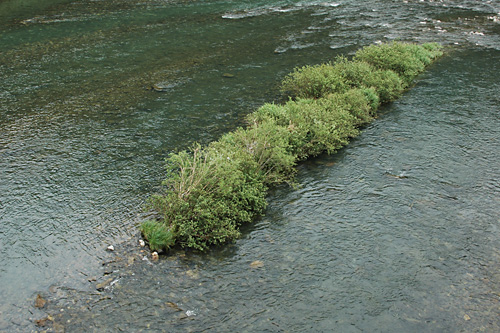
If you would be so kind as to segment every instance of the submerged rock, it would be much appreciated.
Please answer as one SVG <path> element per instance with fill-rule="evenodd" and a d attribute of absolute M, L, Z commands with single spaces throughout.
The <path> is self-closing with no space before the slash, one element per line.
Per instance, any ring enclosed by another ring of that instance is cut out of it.
<path fill-rule="evenodd" d="M 47 301 L 39 294 L 37 294 L 37 297 L 36 297 L 34 306 L 37 308 L 42 308 L 46 305 Z"/>
<path fill-rule="evenodd" d="M 186 270 L 186 275 L 191 278 L 194 279 L 199 279 L 199 273 L 197 271 L 189 270 L 187 272 Z"/>
<path fill-rule="evenodd" d="M 96 288 L 98 291 L 102 291 L 109 285 L 110 285 L 113 280 L 113 278 L 110 278 L 105 281 L 100 283 L 99 282 L 96 286 Z"/>
<path fill-rule="evenodd" d="M 176 311 L 183 311 L 176 303 L 172 302 L 166 302 L 166 306 Z"/>
<path fill-rule="evenodd" d="M 385 172 L 385 175 L 389 177 L 392 177 L 398 179 L 405 179 L 410 178 L 404 173 L 406 172 L 402 172 L 398 174 L 396 174 L 389 172 Z"/>
<path fill-rule="evenodd" d="M 157 92 L 165 92 L 169 90 L 177 85 L 176 83 L 160 82 L 161 83 L 156 83 L 152 85 L 152 89 Z"/>
<path fill-rule="evenodd" d="M 262 261 L 258 260 L 254 261 L 250 264 L 251 269 L 252 268 L 260 268 L 264 266 L 264 263 Z"/>
<path fill-rule="evenodd" d="M 46 317 L 41 319 L 35 320 L 35 322 L 36 326 L 43 327 L 47 326 L 49 323 L 50 322 L 51 322 L 55 319 L 50 315 Z"/>

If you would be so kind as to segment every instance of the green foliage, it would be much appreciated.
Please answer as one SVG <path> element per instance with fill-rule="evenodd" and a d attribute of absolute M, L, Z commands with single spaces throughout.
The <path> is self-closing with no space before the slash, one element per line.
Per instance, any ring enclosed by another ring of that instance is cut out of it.
<path fill-rule="evenodd" d="M 258 166 L 259 170 L 263 177 L 264 184 L 268 185 L 277 184 L 291 180 L 295 174 L 296 156 L 291 153 L 290 140 L 290 131 L 284 127 L 278 126 L 273 122 L 264 121 L 262 122 L 252 121 L 249 126 L 245 129 L 240 128 L 233 132 L 226 134 L 218 141 L 212 144 L 215 147 L 222 145 L 225 149 L 236 149 L 248 153 L 254 160 Z"/>
<path fill-rule="evenodd" d="M 166 188 L 165 193 L 153 196 L 150 204 L 161 216 L 161 222 L 176 236 L 176 242 L 182 246 L 204 250 L 209 246 L 223 243 L 233 240 L 239 236 L 238 226 L 242 223 L 251 222 L 254 216 L 262 211 L 266 205 L 265 195 L 267 190 L 257 164 L 249 154 L 240 150 L 232 149 L 218 145 L 213 145 L 203 150 L 198 144 L 188 151 L 172 154 L 167 160 L 167 165 L 171 172 L 169 176 L 163 183 Z M 168 248 L 170 244 L 163 247 Z"/>
<path fill-rule="evenodd" d="M 151 220 L 147 220 L 142 223 L 139 230 L 143 233 L 144 237 L 148 240 L 151 250 L 160 250 L 174 245 L 175 241 L 175 236 L 171 230 L 163 224 L 157 221 Z"/>
<path fill-rule="evenodd" d="M 414 78 L 424 70 L 426 66 L 430 64 L 433 60 L 442 54 L 440 45 L 433 43 L 424 44 L 421 46 L 415 44 L 399 42 L 393 42 L 385 44 L 367 46 L 357 52 L 354 58 L 357 61 L 364 61 L 374 66 L 379 69 L 386 70 L 392 70 L 402 78 L 405 86 L 408 86 Z"/>
<path fill-rule="evenodd" d="M 266 104 L 261 107 L 255 112 L 247 117 L 249 122 L 256 123 L 270 122 L 274 123 L 279 127 L 287 129 L 289 133 L 289 140 L 291 152 L 300 160 L 325 152 L 332 153 L 347 144 L 349 138 L 357 135 L 358 131 L 355 126 L 358 122 L 357 117 L 350 112 L 351 106 L 347 101 L 343 94 L 331 94 L 328 98 L 313 100 L 315 99 L 298 99 L 296 102 L 291 100 L 284 105 Z M 367 103 L 363 93 L 361 93 L 366 105 Z"/>
<path fill-rule="evenodd" d="M 348 112 L 355 117 L 354 124 L 357 127 L 367 124 L 371 122 L 379 105 L 379 97 L 373 88 L 366 88 L 362 89 L 351 89 L 343 94 L 333 94 L 328 96 L 327 99 L 336 98 L 341 100 L 338 102 L 343 104 Z"/>
<path fill-rule="evenodd" d="M 359 51 L 351 61 L 339 56 L 334 63 L 299 68 L 285 78 L 282 84 L 282 90 L 290 93 L 291 99 L 285 104 L 265 104 L 247 117 L 248 126 L 226 134 L 206 147 L 195 144 L 191 149 L 170 155 L 166 160 L 167 176 L 163 182 L 164 192 L 152 196 L 148 207 L 158 212 L 159 219 L 145 221 L 140 227 L 152 250 L 167 249 L 176 245 L 202 250 L 214 245 L 230 242 L 240 236 L 239 228 L 242 223 L 252 222 L 266 207 L 266 194 L 268 187 L 284 182 L 292 182 L 296 171 L 295 166 L 298 161 L 326 152 L 333 153 L 348 143 L 349 139 L 358 135 L 360 127 L 372 121 L 379 105 L 397 99 L 415 76 L 442 53 L 439 44 L 425 44 L 421 46 L 404 43 L 395 42 L 387 44 L 366 47 Z"/>
<path fill-rule="evenodd" d="M 324 64 L 317 66 L 306 66 L 296 70 L 285 78 L 282 84 L 282 91 L 289 93 L 293 98 L 321 98 L 333 93 L 343 93 L 355 88 L 373 88 L 379 96 L 380 103 L 386 103 L 394 100 L 400 97 L 404 89 L 402 80 L 393 70 L 378 69 L 364 61 L 350 61 L 343 57 L 338 57 L 335 63 Z"/>
<path fill-rule="evenodd" d="M 331 63 L 314 66 L 305 66 L 301 68 L 297 68 L 284 79 L 282 83 L 281 90 L 293 97 L 302 98 L 320 98 L 330 93 L 339 92 L 345 92 L 349 88 L 347 84 L 336 68 Z"/>
<path fill-rule="evenodd" d="M 334 67 L 348 85 L 350 89 L 357 88 L 373 88 L 379 96 L 380 103 L 386 103 L 394 100 L 400 97 L 404 89 L 401 80 L 397 74 L 390 70 L 377 69 L 368 63 L 363 61 L 349 61 L 344 57 L 338 57 L 334 65 Z"/>

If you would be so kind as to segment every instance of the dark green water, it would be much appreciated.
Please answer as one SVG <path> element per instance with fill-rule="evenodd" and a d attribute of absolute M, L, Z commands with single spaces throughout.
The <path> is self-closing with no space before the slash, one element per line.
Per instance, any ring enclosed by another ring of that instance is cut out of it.
<path fill-rule="evenodd" d="M 354 1 L 350 2 L 294 1 L 4 1 L 0 2 L 0 253 L 3 264 L 0 268 L 0 331 L 24 331 L 36 329 L 32 321 L 50 314 L 57 323 L 48 328 L 81 331 L 328 331 L 346 332 L 369 331 L 500 331 L 499 219 L 500 165 L 500 79 L 500 7 L 493 1 Z M 419 42 L 436 41 L 450 47 L 448 55 L 433 66 L 401 100 L 383 109 L 380 117 L 348 147 L 335 156 L 318 158 L 300 166 L 300 189 L 278 188 L 270 194 L 267 215 L 245 230 L 244 237 L 236 243 L 204 255 L 180 252 L 152 263 L 137 244 L 136 225 L 144 216 L 140 208 L 162 179 L 162 160 L 169 152 L 181 149 L 195 141 L 206 143 L 242 124 L 243 116 L 265 102 L 279 99 L 277 83 L 296 66 L 322 62 L 375 42 L 397 39 Z M 33 308 L 33 302 L 39 292 L 50 302 L 43 310 Z M 112 286 L 98 292 L 95 285 L 110 278 Z M 111 243 L 118 249 L 114 254 L 104 251 Z"/>

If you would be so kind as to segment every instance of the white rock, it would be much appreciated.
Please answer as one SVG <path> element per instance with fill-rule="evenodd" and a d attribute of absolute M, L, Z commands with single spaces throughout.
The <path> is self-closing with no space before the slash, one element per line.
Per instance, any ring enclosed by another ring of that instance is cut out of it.
<path fill-rule="evenodd" d="M 140 246 L 143 247 L 145 246 L 145 244 L 144 240 L 140 239 L 139 242 Z"/>
<path fill-rule="evenodd" d="M 114 251 L 114 246 L 113 245 L 109 245 L 107 248 L 108 251 Z"/>

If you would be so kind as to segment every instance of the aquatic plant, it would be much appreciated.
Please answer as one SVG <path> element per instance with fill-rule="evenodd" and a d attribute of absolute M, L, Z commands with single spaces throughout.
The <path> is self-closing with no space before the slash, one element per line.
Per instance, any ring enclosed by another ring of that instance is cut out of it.
<path fill-rule="evenodd" d="M 439 44 L 419 45 L 397 42 L 368 46 L 358 51 L 351 61 L 342 56 L 330 63 L 296 69 L 282 81 L 282 90 L 289 94 L 289 101 L 283 104 L 267 103 L 246 117 L 248 126 L 226 134 L 206 147 L 196 144 L 186 151 L 171 154 L 166 160 L 167 176 L 163 183 L 163 192 L 153 195 L 149 202 L 149 208 L 157 212 L 158 219 L 143 222 L 140 229 L 152 250 L 164 250 L 176 245 L 202 250 L 210 246 L 229 242 L 239 237 L 241 224 L 252 222 L 266 207 L 266 194 L 269 187 L 284 182 L 293 183 L 297 162 L 325 152 L 331 154 L 347 144 L 349 139 L 358 135 L 361 126 L 371 122 L 379 105 L 395 100 L 419 73 L 436 58 L 442 54 Z"/>

